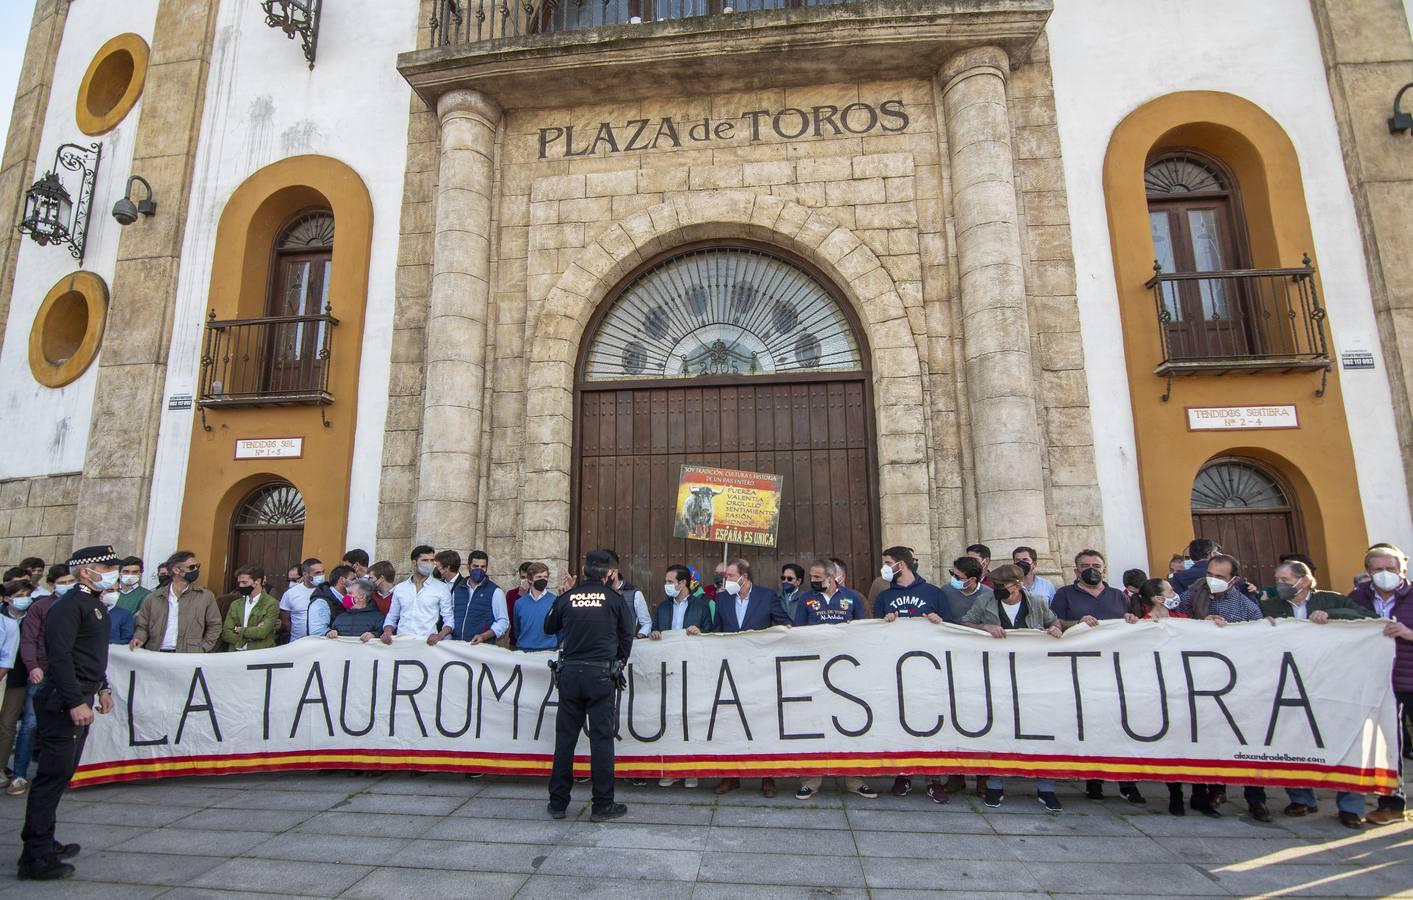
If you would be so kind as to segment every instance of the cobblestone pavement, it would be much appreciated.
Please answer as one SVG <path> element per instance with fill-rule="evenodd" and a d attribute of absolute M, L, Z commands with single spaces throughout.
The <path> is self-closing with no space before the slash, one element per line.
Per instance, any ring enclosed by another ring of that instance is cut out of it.
<path fill-rule="evenodd" d="M 840 796 L 829 784 L 808 803 L 793 799 L 794 781 L 781 780 L 781 795 L 764 800 L 751 782 L 722 798 L 698 789 L 620 786 L 630 813 L 615 823 L 592 824 L 585 806 L 589 785 L 578 785 L 568 819 L 553 822 L 546 814 L 543 780 L 395 774 L 373 778 L 308 774 L 169 780 L 71 791 L 60 810 L 60 839 L 83 844 L 76 878 L 53 884 L 17 883 L 9 861 L 0 870 L 0 898 L 239 898 L 281 894 L 358 898 L 652 898 L 919 898 L 949 893 L 1018 896 L 1232 895 L 1413 896 L 1413 824 L 1349 831 L 1336 823 L 1333 796 L 1321 793 L 1318 817 L 1285 819 L 1283 791 L 1272 791 L 1273 825 L 1252 822 L 1239 800 L 1224 805 L 1224 818 L 1171 817 L 1162 785 L 1144 785 L 1148 806 L 1134 807 L 1112 795 L 1103 804 L 1084 799 L 1081 784 L 1060 784 L 1064 813 L 1046 814 L 1022 781 L 1013 780 L 1003 807 L 990 811 L 971 793 L 938 808 L 918 790 L 905 798 Z M 17 858 L 23 801 L 0 795 L 0 824 L 9 831 L 10 860 Z"/>

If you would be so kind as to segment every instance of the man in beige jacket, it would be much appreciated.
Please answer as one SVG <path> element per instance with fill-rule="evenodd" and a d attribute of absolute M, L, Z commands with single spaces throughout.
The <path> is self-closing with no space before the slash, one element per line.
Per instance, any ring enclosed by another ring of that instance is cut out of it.
<path fill-rule="evenodd" d="M 201 653 L 214 651 L 221 636 L 222 621 L 215 597 L 209 590 L 194 586 L 200 575 L 200 563 L 192 551 L 179 551 L 169 559 L 170 583 L 145 597 L 137 614 L 134 635 L 129 646 L 133 649 L 141 647 L 152 651 Z"/>

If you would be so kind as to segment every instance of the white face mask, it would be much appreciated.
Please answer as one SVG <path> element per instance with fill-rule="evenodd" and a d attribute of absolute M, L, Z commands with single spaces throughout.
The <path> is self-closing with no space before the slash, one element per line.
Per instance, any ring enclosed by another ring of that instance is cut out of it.
<path fill-rule="evenodd" d="M 679 594 L 677 583 L 665 583 L 664 587 L 664 591 L 667 597 L 672 598 L 676 598 Z"/>
<path fill-rule="evenodd" d="M 119 578 L 118 570 L 115 569 L 101 575 L 97 581 L 96 584 L 100 590 L 106 591 L 116 586 Z"/>
<path fill-rule="evenodd" d="M 1207 577 L 1205 580 L 1212 594 L 1221 594 L 1226 592 L 1230 587 L 1230 582 L 1228 581 L 1213 577 Z"/>
<path fill-rule="evenodd" d="M 1392 591 L 1398 587 L 1403 580 L 1398 573 L 1387 570 L 1380 570 L 1372 575 L 1372 580 L 1374 585 L 1381 590 L 1386 591 Z"/>
<path fill-rule="evenodd" d="M 433 574 L 435 567 L 434 563 L 418 563 L 416 566 L 417 573 L 422 577 L 429 577 Z"/>
<path fill-rule="evenodd" d="M 1164 606 L 1170 610 L 1178 607 L 1180 603 L 1180 598 L 1175 595 L 1170 595 L 1162 598 Z"/>
<path fill-rule="evenodd" d="M 69 592 L 75 585 L 72 583 L 67 584 L 56 584 L 54 588 L 54 594 L 57 596 L 62 596 Z"/>
<path fill-rule="evenodd" d="M 888 564 L 884 564 L 880 571 L 880 576 L 885 580 L 893 581 L 894 575 L 892 566 Z"/>
<path fill-rule="evenodd" d="M 724 582 L 723 587 L 724 590 L 733 597 L 739 595 L 741 588 L 740 583 L 729 579 Z"/>
<path fill-rule="evenodd" d="M 119 581 L 122 586 L 131 588 L 139 583 L 140 579 L 140 575 L 130 574 L 124 574 L 126 575 L 121 575 Z"/>
<path fill-rule="evenodd" d="M 113 608 L 117 601 L 119 595 L 114 591 L 103 592 L 101 596 L 102 601 L 108 609 Z"/>

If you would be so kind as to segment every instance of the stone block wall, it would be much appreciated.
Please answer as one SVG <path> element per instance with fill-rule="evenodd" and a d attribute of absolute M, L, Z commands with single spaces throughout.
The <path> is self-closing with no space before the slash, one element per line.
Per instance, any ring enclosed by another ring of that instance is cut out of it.
<path fill-rule="evenodd" d="M 79 473 L 0 481 L 0 569 L 10 568 L 26 557 L 37 556 L 50 563 L 67 559 L 73 548 L 73 537 L 80 479 Z M 120 547 L 119 552 L 133 552 Z"/>

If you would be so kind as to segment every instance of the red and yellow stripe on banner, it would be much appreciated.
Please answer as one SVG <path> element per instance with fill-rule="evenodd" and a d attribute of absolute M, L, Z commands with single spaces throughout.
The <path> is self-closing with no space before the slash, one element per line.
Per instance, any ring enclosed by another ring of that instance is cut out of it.
<path fill-rule="evenodd" d="M 897 753 L 814 753 L 735 756 L 706 755 L 654 756 L 618 756 L 615 769 L 619 777 L 771 777 L 838 774 L 868 776 L 948 774 L 1013 776 L 1058 779 L 1094 779 L 1316 787 L 1365 793 L 1393 791 L 1400 783 L 1396 770 L 1280 761 L 1203 760 L 1176 758 L 1124 758 L 1007 753 L 901 752 Z M 550 755 L 435 751 L 389 751 L 350 749 L 170 757 L 81 764 L 71 785 L 86 786 L 166 777 L 260 773 L 325 769 L 406 770 L 548 776 L 552 764 Z M 575 762 L 576 773 L 588 775 L 589 757 L 580 755 Z"/>

